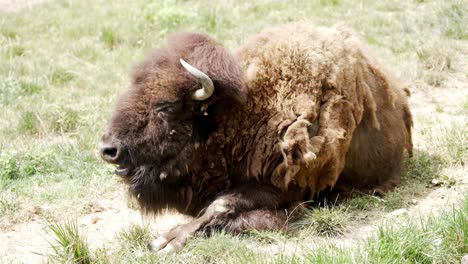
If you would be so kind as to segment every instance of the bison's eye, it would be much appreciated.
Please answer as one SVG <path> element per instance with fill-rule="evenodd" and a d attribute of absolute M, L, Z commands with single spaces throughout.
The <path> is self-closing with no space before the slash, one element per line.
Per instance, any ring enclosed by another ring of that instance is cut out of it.
<path fill-rule="evenodd" d="M 177 102 L 163 102 L 165 103 L 160 103 L 156 105 L 154 109 L 156 114 L 161 118 L 165 119 L 170 117 L 172 116 L 176 116 L 176 114 L 180 112 L 181 108 L 181 104 Z"/>
<path fill-rule="evenodd" d="M 176 109 L 174 107 L 170 106 L 166 106 L 157 108 L 156 109 L 157 112 L 170 113 L 175 113 L 176 111 Z"/>

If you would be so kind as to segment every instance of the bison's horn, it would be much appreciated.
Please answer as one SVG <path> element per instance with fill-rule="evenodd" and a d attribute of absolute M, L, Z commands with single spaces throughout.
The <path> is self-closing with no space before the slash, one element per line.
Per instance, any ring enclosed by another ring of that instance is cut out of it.
<path fill-rule="evenodd" d="M 183 67 L 191 74 L 202 84 L 202 88 L 195 91 L 192 95 L 192 99 L 200 101 L 208 99 L 213 93 L 214 91 L 214 87 L 213 82 L 210 77 L 209 77 L 204 73 L 186 62 L 182 59 L 180 59 L 180 61 Z"/>

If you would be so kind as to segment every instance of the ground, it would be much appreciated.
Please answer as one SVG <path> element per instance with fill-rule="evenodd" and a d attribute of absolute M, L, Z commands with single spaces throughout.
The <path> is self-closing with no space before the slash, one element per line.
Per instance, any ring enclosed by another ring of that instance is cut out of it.
<path fill-rule="evenodd" d="M 74 1 L 0 0 L 0 263 L 64 262 L 68 260 L 87 262 L 123 262 L 224 263 L 257 262 L 299 263 L 303 262 L 336 263 L 455 263 L 468 253 L 468 171 L 467 167 L 468 55 L 467 6 L 461 1 L 342 1 L 336 0 L 292 1 L 224 1 L 214 4 L 207 1 Z M 357 197 L 343 204 L 312 209 L 293 231 L 286 233 L 265 232 L 236 236 L 220 233 L 210 238 L 197 237 L 191 240 L 184 251 L 174 256 L 157 256 L 146 249 L 145 243 L 154 235 L 188 219 L 171 212 L 154 218 L 140 214 L 126 194 L 124 187 L 112 173 L 113 168 L 99 160 L 95 150 L 117 97 L 128 84 L 128 72 L 131 65 L 163 40 L 168 33 L 181 29 L 204 31 L 216 37 L 232 50 L 242 44 L 249 36 L 270 25 L 305 19 L 327 27 L 341 22 L 367 42 L 381 60 L 410 85 L 412 93 L 410 103 L 415 119 L 414 139 L 415 155 L 407 164 L 401 187 L 382 198 L 370 196 Z"/>

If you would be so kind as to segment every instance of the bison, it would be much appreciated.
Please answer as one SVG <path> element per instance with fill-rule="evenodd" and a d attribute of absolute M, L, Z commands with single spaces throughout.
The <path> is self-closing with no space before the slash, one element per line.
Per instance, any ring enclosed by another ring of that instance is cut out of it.
<path fill-rule="evenodd" d="M 149 244 L 152 250 L 164 253 L 180 250 L 188 239 L 196 233 L 222 229 L 236 234 L 248 230 L 282 229 L 291 220 L 300 216 L 300 210 L 294 210 L 300 202 L 348 194 L 352 191 L 381 194 L 399 185 L 401 169 L 404 158 L 412 153 L 412 118 L 407 100 L 409 89 L 390 72 L 381 66 L 362 43 L 347 30 L 341 27 L 325 28 L 303 23 L 295 23 L 267 29 L 253 38 L 232 54 L 218 42 L 204 34 L 182 32 L 171 35 L 165 44 L 134 68 L 131 87 L 119 100 L 107 131 L 102 138 L 101 155 L 104 160 L 117 165 L 115 173 L 121 177 L 143 211 L 157 213 L 166 207 L 194 217 L 192 221 L 174 228 Z"/>

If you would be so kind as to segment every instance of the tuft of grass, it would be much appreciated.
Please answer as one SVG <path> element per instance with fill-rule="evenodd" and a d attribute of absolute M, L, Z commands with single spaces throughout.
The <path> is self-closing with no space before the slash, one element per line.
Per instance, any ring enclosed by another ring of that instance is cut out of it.
<path fill-rule="evenodd" d="M 0 181 L 1 179 L 3 183 L 9 180 L 14 180 L 20 178 L 21 174 L 20 168 L 17 160 L 15 156 L 5 155 L 7 154 L 1 154 L 0 157 Z"/>
<path fill-rule="evenodd" d="M 52 120 L 52 127 L 55 132 L 63 133 L 75 131 L 78 127 L 80 123 L 80 116 L 78 112 L 68 107 L 65 107 L 61 106 L 53 113 Z"/>
<path fill-rule="evenodd" d="M 430 71 L 444 71 L 452 69 L 452 59 L 450 54 L 446 50 L 430 47 L 424 47 L 422 48 L 418 48 L 416 53 L 420 62 L 421 62 L 423 67 Z"/>
<path fill-rule="evenodd" d="M 101 32 L 101 41 L 104 42 L 109 49 L 114 49 L 116 46 L 120 41 L 120 39 L 115 31 L 116 30 L 114 30 L 110 28 L 104 28 Z"/>
<path fill-rule="evenodd" d="M 384 201 L 385 209 L 389 211 L 390 211 L 401 208 L 404 206 L 404 201 L 401 192 L 397 191 L 393 191 L 385 194 Z"/>
<path fill-rule="evenodd" d="M 31 176 L 36 174 L 37 173 L 42 172 L 42 173 L 54 171 L 53 170 L 49 165 L 50 165 L 50 158 L 51 154 L 46 152 L 47 153 L 34 153 L 28 152 L 30 153 L 23 154 L 21 163 L 22 171 L 25 176 Z"/>
<path fill-rule="evenodd" d="M 81 264 L 94 263 L 93 260 L 92 255 L 85 238 L 80 236 L 77 223 L 72 221 L 63 224 L 57 223 L 53 223 L 49 224 L 49 230 L 50 234 L 54 237 L 54 240 L 49 242 L 52 252 L 48 254 L 48 258 L 52 261 L 60 263 L 79 263 Z"/>
<path fill-rule="evenodd" d="M 53 85 L 57 86 L 61 86 L 69 82 L 74 79 L 74 75 L 70 72 L 63 69 L 57 69 L 53 71 L 50 77 L 50 80 Z"/>
<path fill-rule="evenodd" d="M 42 91 L 43 89 L 44 88 L 37 83 L 33 82 L 27 82 L 21 81 L 19 84 L 22 92 L 25 94 L 30 95 L 38 93 Z"/>
<path fill-rule="evenodd" d="M 350 199 L 346 200 L 344 204 L 341 205 L 352 210 L 369 210 L 377 207 L 382 204 L 384 200 L 376 196 L 371 195 L 367 195 L 363 194 L 365 195 L 353 197 L 354 198 Z"/>
<path fill-rule="evenodd" d="M 26 50 L 23 46 L 15 45 L 16 46 L 9 47 L 7 50 L 7 57 L 10 58 L 19 57 L 24 55 Z"/>
<path fill-rule="evenodd" d="M 414 152 L 413 158 L 406 160 L 406 171 L 402 177 L 402 182 L 407 183 L 412 181 L 416 181 L 422 183 L 428 184 L 431 180 L 440 176 L 440 172 L 443 164 L 442 160 L 437 156 L 431 155 L 427 152 L 418 150 Z"/>
<path fill-rule="evenodd" d="M 39 119 L 36 114 L 36 113 L 29 111 L 27 111 L 23 113 L 19 122 L 18 131 L 21 133 L 30 134 L 34 134 L 38 132 L 39 128 L 39 123 L 40 123 Z"/>
<path fill-rule="evenodd" d="M 0 34 L 4 36 L 5 38 L 13 40 L 17 38 L 18 35 L 17 32 L 9 28 L 6 28 L 2 26 L 2 29 L 0 29 Z"/>
<path fill-rule="evenodd" d="M 348 223 L 350 219 L 350 216 L 346 208 L 337 206 L 332 207 L 330 206 L 324 206 L 305 211 L 304 216 L 305 217 L 295 224 L 295 228 L 300 228 L 301 232 L 318 235 L 322 236 L 331 237 L 339 235 L 343 235 L 346 230 L 346 223 Z"/>
<path fill-rule="evenodd" d="M 133 224 L 128 227 L 122 230 L 117 236 L 118 239 L 123 248 L 127 249 L 140 249 L 147 248 L 147 244 L 153 239 L 152 231 L 149 225 L 141 225 Z"/>

